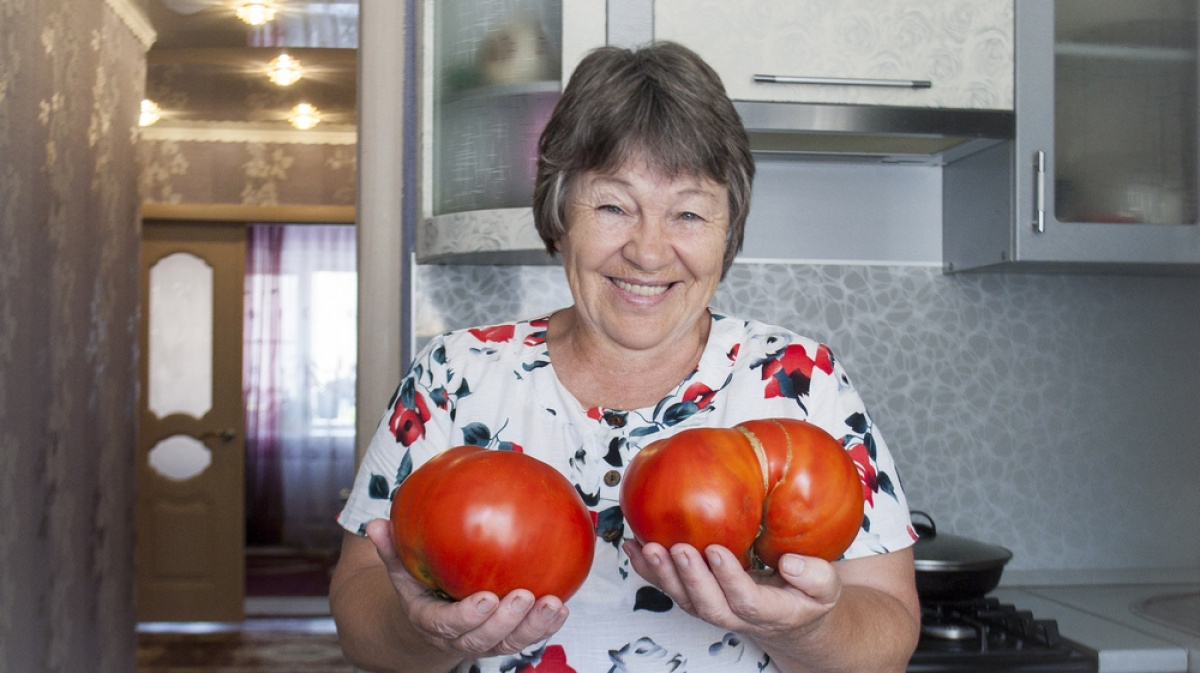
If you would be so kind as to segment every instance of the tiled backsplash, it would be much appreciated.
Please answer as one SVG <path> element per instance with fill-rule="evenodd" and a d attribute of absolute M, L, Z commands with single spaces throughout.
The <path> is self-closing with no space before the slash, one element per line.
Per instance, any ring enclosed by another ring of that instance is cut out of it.
<path fill-rule="evenodd" d="M 1069 275 L 944 275 L 934 266 L 738 264 L 719 288 L 713 307 L 722 312 L 782 325 L 828 343 L 854 379 L 898 461 L 912 507 L 930 512 L 941 529 L 1006 546 L 1015 553 L 1010 568 L 1021 570 L 1108 569 L 1194 567 L 1200 557 L 1200 437 L 1200 279 Z M 416 325 L 418 341 L 440 331 L 546 313 L 572 301 L 560 267 L 420 266 L 417 273 Z"/>

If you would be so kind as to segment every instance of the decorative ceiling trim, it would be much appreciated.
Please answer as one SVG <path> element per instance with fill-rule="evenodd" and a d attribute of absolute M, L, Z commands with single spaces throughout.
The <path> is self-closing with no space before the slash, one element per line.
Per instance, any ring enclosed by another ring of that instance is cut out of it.
<path fill-rule="evenodd" d="M 131 31 L 142 45 L 144 51 L 148 51 L 157 39 L 157 33 L 142 9 L 132 0 L 104 0 L 110 9 L 114 12 Z"/>
<path fill-rule="evenodd" d="M 141 128 L 142 140 L 161 141 L 292 144 L 356 145 L 357 141 L 356 127 L 349 125 L 332 125 L 328 128 L 303 131 L 260 124 L 236 122 L 209 122 L 185 125 L 158 125 Z"/>

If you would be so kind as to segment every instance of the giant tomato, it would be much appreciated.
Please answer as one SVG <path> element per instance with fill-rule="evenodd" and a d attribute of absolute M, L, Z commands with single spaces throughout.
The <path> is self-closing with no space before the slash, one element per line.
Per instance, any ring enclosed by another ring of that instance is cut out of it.
<path fill-rule="evenodd" d="M 728 429 L 708 428 L 689 429 L 645 446 L 628 465 L 620 494 L 621 510 L 639 543 L 654 541 L 667 547 L 682 542 L 700 549 L 719 543 L 738 555 L 747 568 L 755 561 L 774 568 L 783 552 L 837 560 L 850 545 L 862 524 L 864 505 L 861 481 L 856 467 L 840 443 L 820 428 L 805 421 L 779 418 L 749 421 Z"/>
<path fill-rule="evenodd" d="M 390 514 L 395 547 L 406 569 L 420 582 L 457 600 L 486 589 L 501 596 L 521 587 L 539 596 L 552 595 L 565 601 L 579 589 L 589 572 L 594 555 L 595 533 L 589 512 L 573 485 L 550 465 L 522 453 L 462 446 L 443 451 L 410 474 L 395 493 Z"/>

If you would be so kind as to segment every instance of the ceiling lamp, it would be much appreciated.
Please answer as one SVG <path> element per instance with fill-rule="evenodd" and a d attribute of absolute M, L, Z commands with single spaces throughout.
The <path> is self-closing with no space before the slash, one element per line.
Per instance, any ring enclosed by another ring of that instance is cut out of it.
<path fill-rule="evenodd" d="M 270 0 L 250 0 L 252 1 L 242 3 L 236 10 L 237 17 L 244 22 L 252 26 L 260 26 L 274 19 L 276 12 L 274 3 Z"/>
<path fill-rule="evenodd" d="M 320 113 L 313 105 L 306 103 L 299 103 L 292 110 L 288 120 L 293 126 L 301 130 L 307 130 L 316 126 L 321 120 Z"/>
<path fill-rule="evenodd" d="M 150 126 L 159 120 L 161 116 L 159 106 L 153 101 L 145 98 L 141 103 L 139 123 L 140 126 Z"/>
<path fill-rule="evenodd" d="M 268 76 L 271 82 L 277 85 L 287 87 L 302 78 L 302 71 L 299 61 L 285 53 L 272 60 L 269 64 Z"/>

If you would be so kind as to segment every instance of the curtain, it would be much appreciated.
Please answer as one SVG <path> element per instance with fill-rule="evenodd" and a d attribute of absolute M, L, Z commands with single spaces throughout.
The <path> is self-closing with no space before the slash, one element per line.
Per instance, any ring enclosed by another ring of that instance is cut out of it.
<path fill-rule="evenodd" d="M 357 288 L 354 227 L 334 225 L 252 225 L 248 231 L 244 356 L 244 391 L 246 410 L 247 545 L 252 546 L 283 546 L 311 550 L 335 549 L 341 539 L 334 519 L 341 505 L 340 492 L 353 481 L 356 355 Z"/>

